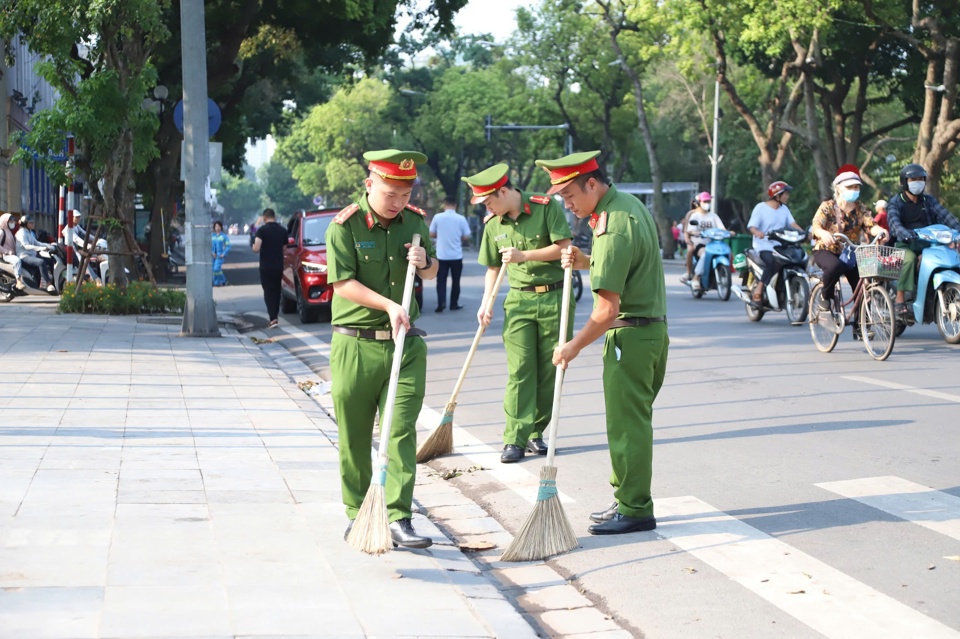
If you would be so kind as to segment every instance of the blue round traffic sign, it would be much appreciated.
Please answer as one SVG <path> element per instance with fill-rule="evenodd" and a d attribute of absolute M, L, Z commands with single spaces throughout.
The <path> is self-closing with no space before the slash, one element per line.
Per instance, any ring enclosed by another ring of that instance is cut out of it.
<path fill-rule="evenodd" d="M 222 115 L 218 106 L 212 99 L 208 98 L 208 125 L 209 131 L 208 135 L 212 137 L 218 131 L 222 121 Z M 184 109 L 183 104 L 183 100 L 179 100 L 175 106 L 173 116 L 174 122 L 176 127 L 179 132 L 183 133 L 183 116 Z"/>

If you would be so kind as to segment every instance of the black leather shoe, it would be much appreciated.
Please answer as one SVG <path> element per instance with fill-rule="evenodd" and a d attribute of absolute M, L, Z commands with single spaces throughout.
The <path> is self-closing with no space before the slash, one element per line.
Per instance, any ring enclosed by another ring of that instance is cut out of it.
<path fill-rule="evenodd" d="M 444 311 L 446 307 L 444 306 L 446 305 L 439 305 L 435 310 L 436 313 L 439 313 Z"/>
<path fill-rule="evenodd" d="M 602 523 L 610 520 L 618 513 L 618 502 L 614 501 L 606 510 L 591 513 L 589 517 L 591 521 L 598 523 Z"/>
<path fill-rule="evenodd" d="M 525 455 L 524 451 L 521 447 L 514 445 L 505 445 L 501 455 L 501 463 L 513 463 L 522 459 Z"/>
<path fill-rule="evenodd" d="M 450 309 L 454 311 L 456 310 L 460 310 L 464 307 L 462 305 L 456 304 L 452 304 L 450 307 Z"/>
<path fill-rule="evenodd" d="M 395 521 L 389 524 L 392 540 L 395 545 L 421 549 L 426 548 L 432 545 L 432 538 L 417 535 L 413 528 L 410 518 Z"/>
<path fill-rule="evenodd" d="M 535 438 L 528 441 L 525 448 L 526 452 L 539 455 L 546 455 L 548 452 L 548 447 L 542 438 Z"/>
<path fill-rule="evenodd" d="M 588 532 L 595 535 L 610 535 L 653 530 L 657 527 L 655 517 L 635 518 L 623 515 L 618 512 L 612 518 L 605 522 L 592 525 L 588 527 Z"/>
<path fill-rule="evenodd" d="M 346 541 L 352 529 L 354 522 L 354 520 L 350 520 L 347 527 L 346 528 L 343 535 L 344 541 Z"/>

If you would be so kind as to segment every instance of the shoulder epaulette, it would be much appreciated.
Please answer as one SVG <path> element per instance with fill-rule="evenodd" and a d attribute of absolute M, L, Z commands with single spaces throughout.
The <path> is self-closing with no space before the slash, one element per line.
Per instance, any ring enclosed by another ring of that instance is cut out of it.
<path fill-rule="evenodd" d="M 406 208 L 424 217 L 427 215 L 426 211 L 418 207 L 408 204 Z"/>
<path fill-rule="evenodd" d="M 489 213 L 483 218 L 482 223 L 485 224 L 494 217 L 495 217 L 495 213 Z"/>
<path fill-rule="evenodd" d="M 606 232 L 607 222 L 607 212 L 604 211 L 598 215 L 594 213 L 589 220 L 588 224 L 594 231 L 595 236 L 601 236 Z"/>
<path fill-rule="evenodd" d="M 528 198 L 531 202 L 543 205 L 546 205 L 550 203 L 551 199 L 549 196 L 533 195 Z"/>
<path fill-rule="evenodd" d="M 353 214 L 359 210 L 359 205 L 356 203 L 352 203 L 340 211 L 334 219 L 334 222 L 338 224 L 343 225 Z"/>

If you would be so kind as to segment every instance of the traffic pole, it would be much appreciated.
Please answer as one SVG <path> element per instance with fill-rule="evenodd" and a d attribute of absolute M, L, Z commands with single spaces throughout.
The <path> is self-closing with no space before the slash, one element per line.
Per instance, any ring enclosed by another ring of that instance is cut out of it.
<path fill-rule="evenodd" d="M 66 281 L 71 282 L 74 278 L 74 254 L 73 211 L 75 207 L 75 188 L 72 161 L 68 160 L 67 167 L 67 174 L 68 184 L 66 188 L 66 236 L 65 240 L 66 266 Z M 68 139 L 68 146 L 71 157 L 73 153 L 72 137 Z"/>
<path fill-rule="evenodd" d="M 181 33 L 184 116 L 183 120 L 185 184 L 185 245 L 187 280 L 187 295 L 181 330 L 181 336 L 216 337 L 220 335 L 213 298 L 212 283 L 211 231 L 209 215 L 205 203 L 205 185 L 209 176 L 209 134 L 204 3 L 197 0 L 181 0 Z"/>

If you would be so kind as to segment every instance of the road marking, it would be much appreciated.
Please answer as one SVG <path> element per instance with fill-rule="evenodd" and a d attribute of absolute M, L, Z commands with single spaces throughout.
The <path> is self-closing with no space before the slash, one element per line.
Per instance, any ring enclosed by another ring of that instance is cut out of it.
<path fill-rule="evenodd" d="M 454 424 L 453 430 L 454 434 L 455 453 L 465 457 L 475 464 L 485 469 L 488 473 L 531 504 L 535 503 L 539 485 L 539 465 L 535 466 L 538 474 L 534 474 L 525 467 L 531 464 L 501 464 L 500 459 L 500 452 Z M 419 415 L 418 426 L 430 432 L 438 426 L 442 419 L 442 414 L 424 404 Z M 574 503 L 574 500 L 562 492 L 557 491 L 562 503 Z M 558 484 L 562 482 L 563 473 L 559 474 Z M 419 433 L 421 438 L 426 435 Z"/>
<path fill-rule="evenodd" d="M 927 397 L 960 403 L 960 395 L 953 394 L 919 388 L 903 384 L 862 376 L 844 376 L 843 379 L 869 384 L 895 390 L 900 390 Z"/>
<path fill-rule="evenodd" d="M 852 480 L 818 483 L 816 486 L 847 498 L 855 500 L 877 509 L 960 541 L 960 498 L 895 476 L 885 476 Z"/>
<path fill-rule="evenodd" d="M 852 637 L 869 637 L 873 639 L 901 639 L 905 637 L 923 637 L 927 639 L 959 639 L 959 632 L 868 586 L 816 559 L 716 509 L 695 497 L 689 496 L 656 500 L 658 523 L 657 532 L 678 546 L 827 637 L 834 639 L 848 639 Z"/>

